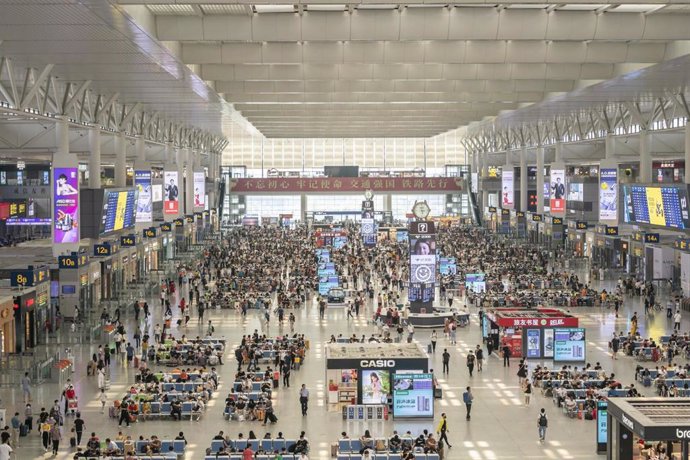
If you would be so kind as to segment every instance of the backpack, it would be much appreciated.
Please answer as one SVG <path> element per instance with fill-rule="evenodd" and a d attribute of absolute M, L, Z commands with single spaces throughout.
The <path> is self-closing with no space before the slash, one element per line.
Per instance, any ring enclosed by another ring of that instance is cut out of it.
<path fill-rule="evenodd" d="M 545 414 L 541 414 L 539 418 L 539 419 L 538 423 L 540 427 L 546 427 L 548 426 L 548 422 L 547 418 Z"/>

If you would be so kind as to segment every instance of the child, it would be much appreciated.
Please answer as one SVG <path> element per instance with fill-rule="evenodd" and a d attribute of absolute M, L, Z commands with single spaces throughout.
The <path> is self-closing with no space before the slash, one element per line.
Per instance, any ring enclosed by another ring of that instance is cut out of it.
<path fill-rule="evenodd" d="M 70 448 L 76 448 L 77 446 L 76 432 L 74 426 L 70 431 L 70 438 L 69 440 Z"/>
<path fill-rule="evenodd" d="M 99 396 L 99 401 L 100 399 L 102 407 L 101 410 L 101 414 L 105 413 L 104 412 L 107 401 L 107 396 L 105 392 L 105 389 L 101 389 L 101 392 Z"/>

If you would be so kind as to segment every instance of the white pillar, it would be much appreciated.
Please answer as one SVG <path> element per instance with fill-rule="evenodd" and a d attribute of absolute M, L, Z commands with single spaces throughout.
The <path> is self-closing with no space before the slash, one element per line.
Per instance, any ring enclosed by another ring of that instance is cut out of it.
<path fill-rule="evenodd" d="M 605 159 L 614 159 L 616 154 L 615 149 L 616 145 L 615 144 L 615 138 L 613 133 L 607 133 L 605 140 Z"/>
<path fill-rule="evenodd" d="M 89 128 L 89 146 L 90 154 L 88 163 L 89 173 L 89 180 L 88 182 L 89 188 L 96 189 L 101 188 L 101 143 L 100 128 L 96 127 Z"/>
<path fill-rule="evenodd" d="M 647 129 L 642 129 L 639 134 L 639 139 L 640 147 L 639 151 L 640 155 L 640 173 L 639 182 L 644 183 L 652 183 L 652 163 L 650 149 L 651 151 L 651 136 Z"/>
<path fill-rule="evenodd" d="M 123 133 L 117 133 L 114 138 L 115 156 L 114 170 L 115 186 L 118 187 L 126 187 L 126 140 Z"/>
<path fill-rule="evenodd" d="M 392 194 L 388 194 L 384 195 L 383 206 L 383 211 L 392 211 Z"/>
<path fill-rule="evenodd" d="M 528 182 L 527 159 L 527 148 L 523 147 L 520 153 L 520 166 L 521 170 L 520 177 L 520 210 L 524 211 L 528 211 Z"/>
<path fill-rule="evenodd" d="M 561 142 L 557 142 L 555 145 L 555 152 L 554 163 L 561 163 L 562 161 L 562 156 L 563 146 Z"/>
<path fill-rule="evenodd" d="M 61 168 L 71 168 L 68 170 L 60 173 L 68 176 L 68 184 L 72 185 L 79 190 L 79 173 L 78 168 L 79 164 L 77 156 L 71 153 L 69 147 L 69 123 L 66 117 L 56 117 L 56 148 L 52 158 L 53 176 L 53 182 L 57 179 L 54 169 Z M 78 208 L 70 217 L 77 225 L 68 231 L 64 230 L 56 234 L 56 226 L 51 224 L 52 253 L 54 257 L 78 251 L 79 247 L 81 219 Z M 51 203 L 56 203 L 55 188 L 51 186 Z M 56 222 L 57 216 L 53 215 L 53 221 Z M 51 213 L 55 210 L 51 204 L 51 206 Z M 68 212 L 68 208 L 63 210 Z"/>
<path fill-rule="evenodd" d="M 145 141 L 143 137 L 137 136 L 135 142 L 135 169 L 138 168 L 144 169 L 151 166 L 147 164 L 146 158 L 146 154 Z"/>
<path fill-rule="evenodd" d="M 684 132 L 685 134 L 684 140 L 685 138 L 684 146 L 685 144 L 685 162 L 686 168 L 684 176 L 686 184 L 690 184 L 690 174 L 688 174 L 688 170 L 690 163 L 690 121 L 686 125 Z"/>
<path fill-rule="evenodd" d="M 544 213 L 544 198 L 545 200 L 543 189 L 544 191 L 544 148 L 540 145 L 536 150 L 536 166 L 537 170 L 536 175 L 536 185 L 537 207 L 537 213 L 542 214 Z"/>
<path fill-rule="evenodd" d="M 301 194 L 300 197 L 300 218 L 304 224 L 305 221 L 306 223 L 307 203 L 307 197 L 305 194 Z"/>
<path fill-rule="evenodd" d="M 193 183 L 194 175 L 194 158 L 195 152 L 187 147 L 186 152 L 186 163 L 185 200 L 185 214 L 193 214 L 194 208 L 194 181 Z"/>

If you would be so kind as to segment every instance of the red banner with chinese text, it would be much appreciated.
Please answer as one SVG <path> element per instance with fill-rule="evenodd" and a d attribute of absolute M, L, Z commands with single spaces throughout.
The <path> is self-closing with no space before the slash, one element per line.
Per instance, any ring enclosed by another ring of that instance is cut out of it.
<path fill-rule="evenodd" d="M 427 178 L 358 178 L 277 178 L 255 179 L 231 179 L 230 184 L 230 193 L 286 193 L 351 192 L 363 192 L 369 190 L 376 192 L 459 192 L 465 190 L 465 181 L 460 178 L 445 178 L 441 177 Z"/>

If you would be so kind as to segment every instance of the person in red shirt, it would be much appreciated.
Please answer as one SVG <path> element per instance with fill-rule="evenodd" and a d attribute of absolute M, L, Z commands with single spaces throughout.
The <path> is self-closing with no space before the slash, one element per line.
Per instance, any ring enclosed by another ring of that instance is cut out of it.
<path fill-rule="evenodd" d="M 254 453 L 250 445 L 246 445 L 248 446 L 244 449 L 242 456 L 243 460 L 254 460 Z"/>

